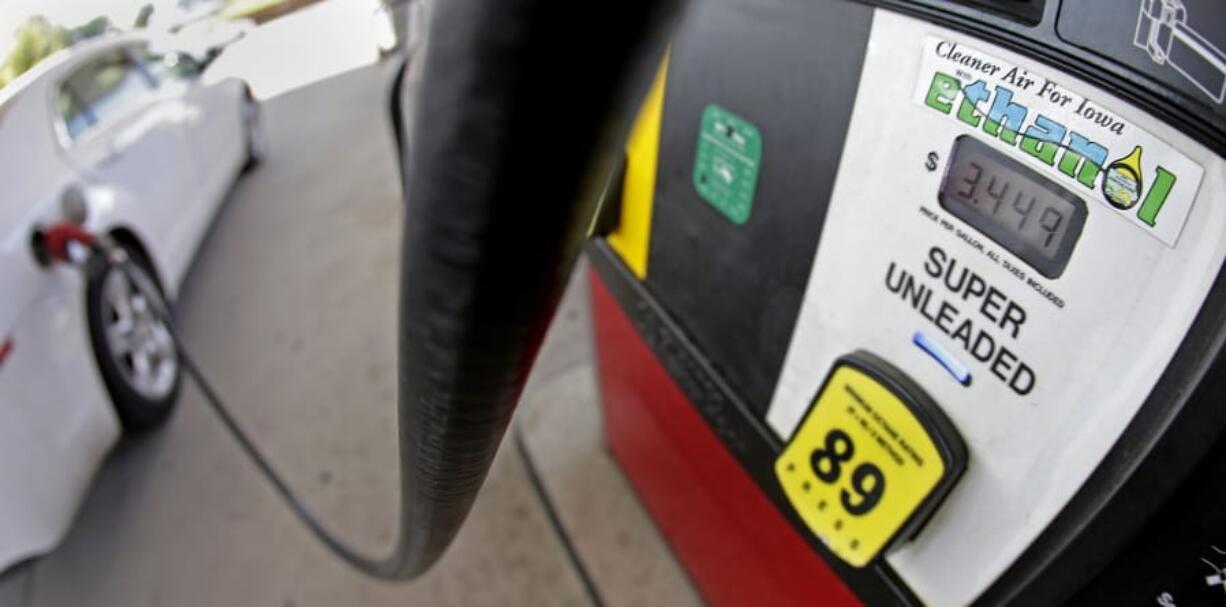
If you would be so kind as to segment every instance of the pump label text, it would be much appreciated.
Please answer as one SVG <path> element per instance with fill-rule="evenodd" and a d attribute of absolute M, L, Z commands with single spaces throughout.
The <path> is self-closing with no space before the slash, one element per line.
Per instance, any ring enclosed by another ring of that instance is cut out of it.
<path fill-rule="evenodd" d="M 923 58 L 914 97 L 915 102 L 946 117 L 982 138 L 1019 150 L 1016 155 L 1079 196 L 1094 199 L 1169 246 L 1174 247 L 1193 203 L 1203 175 L 1203 168 L 1171 146 L 1103 104 L 1080 94 L 1056 80 L 1012 64 L 958 42 L 931 36 L 924 41 Z"/>
<path fill-rule="evenodd" d="M 933 245 L 921 265 L 922 272 L 915 271 L 913 265 L 894 261 L 889 263 L 885 273 L 885 289 L 927 320 L 938 331 L 960 347 L 968 357 L 982 364 L 982 368 L 1021 397 L 1033 391 L 1037 381 L 1034 369 L 1018 354 L 1016 344 L 1020 341 L 1029 314 L 1018 301 L 939 247 Z"/>

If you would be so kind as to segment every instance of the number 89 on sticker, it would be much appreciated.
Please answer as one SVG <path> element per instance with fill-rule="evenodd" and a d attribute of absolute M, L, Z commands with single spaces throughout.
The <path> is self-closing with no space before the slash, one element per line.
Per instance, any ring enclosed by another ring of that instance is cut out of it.
<path fill-rule="evenodd" d="M 808 528 L 837 556 L 853 566 L 863 567 L 898 539 L 901 532 L 928 515 L 965 467 L 965 447 L 953 426 L 927 395 L 896 369 L 868 353 L 859 352 L 839 360 L 775 464 L 775 472 L 787 499 Z"/>
<path fill-rule="evenodd" d="M 851 473 L 851 491 L 845 488 L 840 490 L 840 502 L 846 512 L 854 516 L 860 516 L 872 510 L 880 501 L 885 490 L 885 478 L 880 468 L 870 462 L 862 462 Z M 844 431 L 836 429 L 831 431 L 826 435 L 824 448 L 814 449 L 810 457 L 810 465 L 818 479 L 828 484 L 836 483 L 840 479 L 843 465 L 849 462 L 854 454 L 854 444 L 851 439 Z M 852 498 L 852 491 L 858 496 Z"/>

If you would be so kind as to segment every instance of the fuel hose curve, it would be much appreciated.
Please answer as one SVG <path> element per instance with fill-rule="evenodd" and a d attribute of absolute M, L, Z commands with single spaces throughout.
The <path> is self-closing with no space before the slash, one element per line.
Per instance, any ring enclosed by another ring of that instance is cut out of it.
<path fill-rule="evenodd" d="M 398 147 L 405 203 L 400 282 L 398 376 L 400 492 L 399 533 L 392 552 L 384 557 L 370 557 L 337 538 L 278 473 L 237 421 L 182 342 L 168 309 L 156 306 L 174 338 L 183 366 L 240 447 L 303 523 L 333 553 L 363 573 L 387 580 L 408 580 L 423 574 L 440 557 L 463 523 L 488 472 L 593 217 L 599 194 L 618 159 L 635 100 L 646 90 L 655 63 L 662 56 L 667 31 L 678 15 L 681 1 L 628 0 L 616 3 L 581 3 L 568 0 L 449 0 L 438 3 L 428 30 L 430 44 L 412 68 L 421 70 L 411 123 L 402 121 L 404 69 L 396 79 L 392 97 L 392 119 Z M 130 263 L 123 251 L 63 226 L 50 239 L 59 245 L 52 257 L 66 259 L 64 237 L 95 248 L 82 266 L 90 273 Z M 139 272 L 125 272 L 139 289 L 151 294 L 157 287 Z"/>

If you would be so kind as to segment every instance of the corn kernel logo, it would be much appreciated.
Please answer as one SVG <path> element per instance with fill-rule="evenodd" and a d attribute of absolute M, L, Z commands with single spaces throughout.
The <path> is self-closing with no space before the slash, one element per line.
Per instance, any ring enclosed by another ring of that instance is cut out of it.
<path fill-rule="evenodd" d="M 1141 167 L 1142 146 L 1135 146 L 1132 152 L 1125 157 L 1114 161 L 1108 167 L 1106 175 L 1102 185 L 1102 191 L 1108 202 L 1117 208 L 1123 210 L 1131 209 L 1140 199 L 1142 186 Z"/>
<path fill-rule="evenodd" d="M 1131 211 L 1135 206 L 1137 216 L 1144 224 L 1153 227 L 1177 180 L 1174 173 L 1162 166 L 1155 166 L 1151 175 L 1145 175 L 1142 146 L 1138 145 L 1116 159 L 1108 147 L 1039 112 L 1034 112 L 1015 99 L 1014 89 L 1004 84 L 1010 82 L 1025 89 L 1035 85 L 1015 68 L 999 76 L 1001 81 L 991 86 L 982 78 L 966 83 L 960 77 L 941 71 L 934 72 L 924 99 L 925 105 L 1020 150 L 1054 169 L 1068 180 L 1081 188 L 1099 192 L 1107 203 L 1120 211 Z M 1066 95 L 1052 102 L 1069 104 L 1067 109 L 1116 135 L 1123 135 L 1127 124 L 1083 98 L 1078 106 Z M 955 44 L 943 42 L 936 47 L 937 56 L 966 63 L 968 55 L 960 55 Z M 987 72 L 1001 66 L 975 65 L 974 71 Z M 1040 88 L 1040 97 L 1048 92 Z M 1050 96 L 1061 94 L 1053 89 Z"/>

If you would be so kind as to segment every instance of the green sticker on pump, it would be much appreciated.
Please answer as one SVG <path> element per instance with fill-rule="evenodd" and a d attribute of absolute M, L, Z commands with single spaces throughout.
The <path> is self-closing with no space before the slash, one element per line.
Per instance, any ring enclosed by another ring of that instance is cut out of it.
<path fill-rule="evenodd" d="M 698 194 L 735 224 L 742 225 L 749 219 L 758 177 L 762 146 L 760 131 L 754 125 L 723 108 L 712 104 L 705 108 L 698 138 L 693 175 L 693 182 Z"/>

